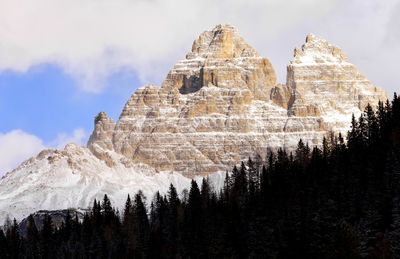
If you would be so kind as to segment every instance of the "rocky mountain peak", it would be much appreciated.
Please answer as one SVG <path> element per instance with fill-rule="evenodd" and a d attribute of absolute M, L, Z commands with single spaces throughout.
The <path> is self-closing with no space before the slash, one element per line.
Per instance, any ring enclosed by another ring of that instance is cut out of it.
<path fill-rule="evenodd" d="M 228 24 L 224 25 L 219 24 L 213 29 L 209 31 L 207 30 L 200 34 L 199 38 L 194 41 L 192 47 L 192 51 L 187 54 L 186 59 L 201 58 L 228 58 L 251 57 L 260 57 L 257 51 L 254 50 L 251 46 L 247 44 L 241 36 L 236 28 Z"/>
<path fill-rule="evenodd" d="M 359 114 L 366 107 L 368 103 L 376 105 L 379 100 L 387 100 L 386 93 L 378 87 L 374 87 L 354 65 L 348 62 L 348 57 L 338 46 L 328 43 L 325 39 L 318 37 L 313 34 L 308 34 L 305 42 L 300 49 L 296 48 L 294 52 L 294 56 L 287 69 L 287 87 L 294 92 L 291 98 L 288 113 L 293 116 L 320 116 L 325 117 L 324 122 L 325 127 L 334 131 L 343 128 L 348 127 L 348 118 L 351 113 Z M 341 115 L 344 119 L 339 123 Z"/>
<path fill-rule="evenodd" d="M 239 88 L 245 90 L 249 90 L 254 99 L 258 99 L 265 100 L 269 99 L 269 91 L 276 83 L 276 74 L 269 60 L 260 56 L 251 46 L 247 44 L 234 27 L 230 25 L 218 25 L 213 30 L 203 32 L 198 39 L 194 41 L 191 52 L 186 55 L 186 59 L 179 61 L 169 73 L 161 86 L 166 89 L 172 89 L 177 88 L 181 94 L 188 94 L 197 92 L 203 87 L 214 86 L 227 89 Z"/>
<path fill-rule="evenodd" d="M 385 93 L 380 89 L 375 87 L 351 64 L 347 62 L 347 56 L 336 46 L 312 34 L 308 35 L 302 48 L 295 51 L 295 56 L 289 65 L 286 84 L 277 84 L 274 70 L 268 59 L 262 57 L 246 43 L 234 27 L 229 25 L 218 25 L 212 30 L 203 32 L 194 43 L 191 51 L 184 60 L 179 61 L 169 73 L 161 88 L 150 84 L 138 89 L 127 102 L 116 125 L 104 112 L 97 115 L 95 129 L 89 141 L 88 146 L 92 153 L 111 166 L 121 162 L 115 160 L 108 154 L 112 151 L 125 157 L 124 164 L 129 165 L 140 163 L 145 164 L 161 172 L 166 171 L 180 172 L 185 175 L 207 174 L 224 170 L 230 165 L 251 156 L 265 157 L 267 149 L 271 147 L 284 147 L 289 149 L 295 147 L 300 138 L 311 144 L 319 144 L 324 134 L 329 130 L 345 132 L 348 128 L 352 113 L 359 114 L 367 104 L 387 99 Z"/>
<path fill-rule="evenodd" d="M 337 46 L 329 43 L 324 39 L 313 34 L 307 34 L 305 44 L 302 45 L 301 49 L 295 47 L 294 53 L 294 57 L 291 62 L 292 65 L 300 64 L 307 65 L 305 64 L 326 63 L 344 63 L 348 62 L 348 58 L 346 54 Z"/>

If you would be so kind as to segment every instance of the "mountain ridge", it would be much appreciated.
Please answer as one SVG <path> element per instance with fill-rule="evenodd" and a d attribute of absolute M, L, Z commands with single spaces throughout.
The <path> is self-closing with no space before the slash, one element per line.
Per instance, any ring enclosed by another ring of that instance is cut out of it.
<path fill-rule="evenodd" d="M 125 105 L 117 122 L 108 117 L 104 111 L 95 116 L 93 132 L 85 148 L 70 143 L 63 151 L 55 150 L 42 151 L 37 157 L 28 160 L 0 180 L 0 223 L 9 213 L 11 217 L 22 218 L 38 209 L 58 209 L 88 206 L 94 198 L 100 199 L 107 192 L 112 202 L 122 206 L 128 193 L 134 193 L 141 188 L 147 197 L 159 190 L 164 193 L 172 182 L 180 191 L 189 186 L 190 178 L 199 179 L 206 174 L 213 179 L 216 186 L 221 186 L 225 172 L 241 161 L 251 157 L 263 160 L 266 156 L 267 150 L 282 147 L 289 150 L 294 148 L 300 138 L 311 145 L 320 145 L 323 137 L 329 131 L 345 133 L 349 128 L 352 113 L 358 116 L 368 103 L 375 105 L 380 100 L 387 100 L 384 90 L 373 86 L 349 61 L 347 57 L 339 48 L 312 34 L 308 35 L 302 49 L 295 49 L 294 57 L 288 66 L 287 84 L 277 84 L 274 70 L 270 62 L 247 44 L 232 25 L 218 25 L 212 30 L 204 32 L 194 42 L 191 50 L 184 60 L 177 62 L 160 87 L 151 84 L 138 88 Z"/>
<path fill-rule="evenodd" d="M 276 75 L 270 62 L 247 44 L 234 27 L 230 25 L 218 25 L 213 30 L 204 32 L 195 40 L 189 53 L 171 69 L 161 86 L 147 85 L 138 89 L 127 102 L 118 121 L 114 124 L 102 115 L 103 121 L 95 124 L 95 129 L 87 146 L 97 157 L 111 162 L 107 157 L 107 151 L 114 151 L 126 157 L 129 161 L 145 163 L 159 171 L 177 171 L 189 177 L 192 173 L 191 164 L 203 175 L 214 172 L 221 171 L 250 156 L 265 157 L 267 148 L 285 147 L 289 149 L 296 146 L 298 139 L 302 138 L 311 145 L 321 144 L 322 136 L 329 131 L 345 133 L 349 128 L 352 113 L 358 116 L 368 103 L 376 103 L 387 98 L 383 90 L 375 87 L 349 62 L 347 57 L 340 48 L 312 34 L 308 35 L 302 49 L 295 49 L 293 58 L 288 66 L 287 81 L 285 85 L 276 83 Z M 246 139 L 243 134 L 252 137 Z"/>

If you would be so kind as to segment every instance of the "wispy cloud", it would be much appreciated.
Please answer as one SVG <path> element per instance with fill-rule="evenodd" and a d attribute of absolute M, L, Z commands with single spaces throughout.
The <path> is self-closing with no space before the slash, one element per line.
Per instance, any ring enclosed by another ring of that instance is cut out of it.
<path fill-rule="evenodd" d="M 41 150 L 45 148 L 42 140 L 35 136 L 22 131 L 23 130 L 14 130 L 4 134 L 0 133 L 0 177 L 5 173 L 15 168 L 18 164 L 32 156 L 36 154 Z"/>
<path fill-rule="evenodd" d="M 91 92 L 100 92 L 104 88 L 107 77 L 121 69 L 130 70 L 138 75 L 144 81 L 154 81 L 158 83 L 164 78 L 168 70 L 178 58 L 182 58 L 190 48 L 190 44 L 203 30 L 208 29 L 219 23 L 231 23 L 255 40 L 273 36 L 276 32 L 301 20 L 321 17 L 337 5 L 337 0 L 320 1 L 316 0 L 291 1 L 287 0 L 274 1 L 270 0 L 205 1 L 189 0 L 116 0 L 112 1 L 68 0 L 6 0 L 0 2 L 0 70 L 9 69 L 25 71 L 33 65 L 40 63 L 52 63 L 58 65 L 68 74 L 77 80 L 83 90 Z"/>
<path fill-rule="evenodd" d="M 87 139 L 87 135 L 84 129 L 80 128 L 73 130 L 72 134 L 62 133 L 58 134 L 58 138 L 47 145 L 58 149 L 62 149 L 66 146 L 64 145 L 71 143 L 75 143 L 82 146 Z"/>
<path fill-rule="evenodd" d="M 52 148 L 63 149 L 65 145 L 72 142 L 81 145 L 85 145 L 84 141 L 86 140 L 87 136 L 86 132 L 82 129 L 78 128 L 73 131 L 72 134 L 60 133 L 57 138 L 49 143 L 44 143 L 43 140 L 34 135 L 30 134 L 19 129 L 14 130 L 4 133 L 0 133 L 0 177 L 12 170 L 25 160 L 37 155 L 42 149 Z"/>

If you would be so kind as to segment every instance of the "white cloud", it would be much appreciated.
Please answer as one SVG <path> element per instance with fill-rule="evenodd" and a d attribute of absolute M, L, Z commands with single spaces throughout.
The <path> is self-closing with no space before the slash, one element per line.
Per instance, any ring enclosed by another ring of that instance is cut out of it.
<path fill-rule="evenodd" d="M 191 43 L 203 30 L 208 29 L 219 23 L 230 23 L 236 26 L 251 39 L 257 40 L 273 37 L 282 29 L 305 19 L 312 20 L 322 16 L 334 8 L 338 1 L 334 0 L 321 1 L 315 0 L 292 1 L 286 0 L 223 0 L 219 1 L 205 0 L 116 0 L 112 1 L 74 0 L 2 0 L 0 4 L 0 70 L 9 69 L 25 71 L 33 65 L 46 62 L 56 64 L 78 81 L 84 91 L 99 92 L 104 88 L 106 79 L 111 74 L 123 68 L 136 72 L 143 81 L 154 81 L 158 84 L 164 78 L 169 69 L 178 58 L 182 58 L 190 48 Z"/>
<path fill-rule="evenodd" d="M 24 161 L 29 158 L 37 155 L 41 150 L 51 148 L 63 149 L 65 145 L 72 142 L 84 146 L 87 135 L 83 129 L 79 128 L 74 130 L 71 135 L 64 133 L 59 134 L 57 138 L 49 143 L 44 143 L 43 140 L 34 135 L 25 132 L 19 129 L 13 130 L 3 134 L 0 131 L 0 178 L 7 172 L 11 171 Z"/>
<path fill-rule="evenodd" d="M 83 90 L 91 92 L 101 92 L 107 84 L 107 78 L 122 69 L 137 74 L 143 83 L 160 83 L 177 60 L 183 58 L 190 49 L 192 41 L 203 31 L 211 28 L 220 23 L 229 23 L 237 27 L 246 40 L 263 55 L 271 59 L 281 82 L 285 81 L 286 69 L 295 47 L 302 44 L 306 34 L 312 32 L 327 38 L 331 42 L 340 45 L 350 58 L 373 83 L 382 86 L 389 92 L 395 89 L 394 83 L 397 76 L 397 62 L 396 57 L 400 56 L 399 18 L 400 0 L 243 0 L 222 0 L 218 1 L 206 0 L 96 0 L 2 0 L 0 4 L 0 70 L 11 69 L 24 72 L 34 64 L 47 63 L 56 64 L 77 81 Z M 382 71 L 381 67 L 389 67 L 394 69 Z"/>
<path fill-rule="evenodd" d="M 58 134 L 58 136 L 56 140 L 52 141 L 48 146 L 53 147 L 58 149 L 62 149 L 66 146 L 64 145 L 71 143 L 75 143 L 79 145 L 85 145 L 85 140 L 86 142 L 87 135 L 84 129 L 80 128 L 78 128 L 73 131 L 72 135 L 68 135 L 67 133 L 62 133 Z"/>
<path fill-rule="evenodd" d="M 393 7 L 393 6 L 390 7 L 391 11 L 387 21 L 387 29 L 385 32 L 385 36 L 384 41 L 386 46 L 392 49 L 393 48 L 400 48 L 400 43 L 399 45 L 400 39 L 400 1 L 398 1 L 397 5 Z"/>
<path fill-rule="evenodd" d="M 339 45 L 348 55 L 351 62 L 356 65 L 363 74 L 374 84 L 383 87 L 391 99 L 393 91 L 399 88 L 398 81 L 398 62 L 400 55 L 399 19 L 400 11 L 400 0 L 394 0 L 376 1 L 374 0 L 354 0 L 347 2 L 343 2 L 341 6 L 336 10 L 322 23 L 314 27 L 317 32 L 325 37 L 331 42 Z"/>
<path fill-rule="evenodd" d="M 35 136 L 22 131 L 23 130 L 14 130 L 4 134 L 0 133 L 0 177 L 5 173 L 12 170 L 25 160 L 35 155 L 43 149 L 45 148 L 42 140 Z"/>

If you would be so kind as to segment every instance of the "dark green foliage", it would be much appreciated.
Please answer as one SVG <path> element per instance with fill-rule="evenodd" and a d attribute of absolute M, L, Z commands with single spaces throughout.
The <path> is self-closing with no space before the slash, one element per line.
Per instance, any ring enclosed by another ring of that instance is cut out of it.
<path fill-rule="evenodd" d="M 68 214 L 61 229 L 53 229 L 50 216 L 45 218 L 42 228 L 38 230 L 30 216 L 28 223 L 27 238 L 19 237 L 17 223 L 8 222 L 0 235 L 0 258 L 224 258 L 400 258 L 400 100 L 396 95 L 392 102 L 379 103 L 376 112 L 368 105 L 364 114 L 357 120 L 353 117 L 352 126 L 345 143 L 342 136 L 331 134 L 324 139 L 321 148 L 312 147 L 300 140 L 294 153 L 288 154 L 284 149 L 269 153 L 264 164 L 260 157 L 243 162 L 239 168 L 234 167 L 231 174 L 227 174 L 221 190 L 215 190 L 207 178 L 202 179 L 200 189 L 197 181 L 192 181 L 190 189 L 180 197 L 172 184 L 165 196 L 157 193 L 150 204 L 149 215 L 142 192 L 137 193 L 132 201 L 129 194 L 121 218 L 105 194 L 101 203 L 95 200 L 90 213 L 85 214 L 83 221 L 79 222 L 76 216 Z"/>
<path fill-rule="evenodd" d="M 6 258 L 10 257 L 10 255 L 8 249 L 8 245 L 6 237 L 2 229 L 0 229 L 0 258 Z"/>
<path fill-rule="evenodd" d="M 335 249 L 333 252 L 334 257 L 339 258 L 344 258 L 342 259 L 349 258 L 347 259 L 354 258 L 361 258 L 359 247 L 360 248 L 359 241 L 352 226 L 343 219 L 337 223 L 334 235 L 335 241 L 334 245 Z"/>
<path fill-rule="evenodd" d="M 32 215 L 31 214 L 28 218 L 27 230 L 26 247 L 26 256 L 32 258 L 38 257 L 39 251 L 39 242 L 38 244 L 39 238 L 39 233 Z"/>
<path fill-rule="evenodd" d="M 52 249 L 54 249 L 53 242 L 56 240 L 53 240 L 54 236 L 53 235 L 53 230 L 52 221 L 51 217 L 47 215 L 44 219 L 42 228 L 40 232 L 40 255 L 45 258 L 50 258 L 52 254 Z"/>

